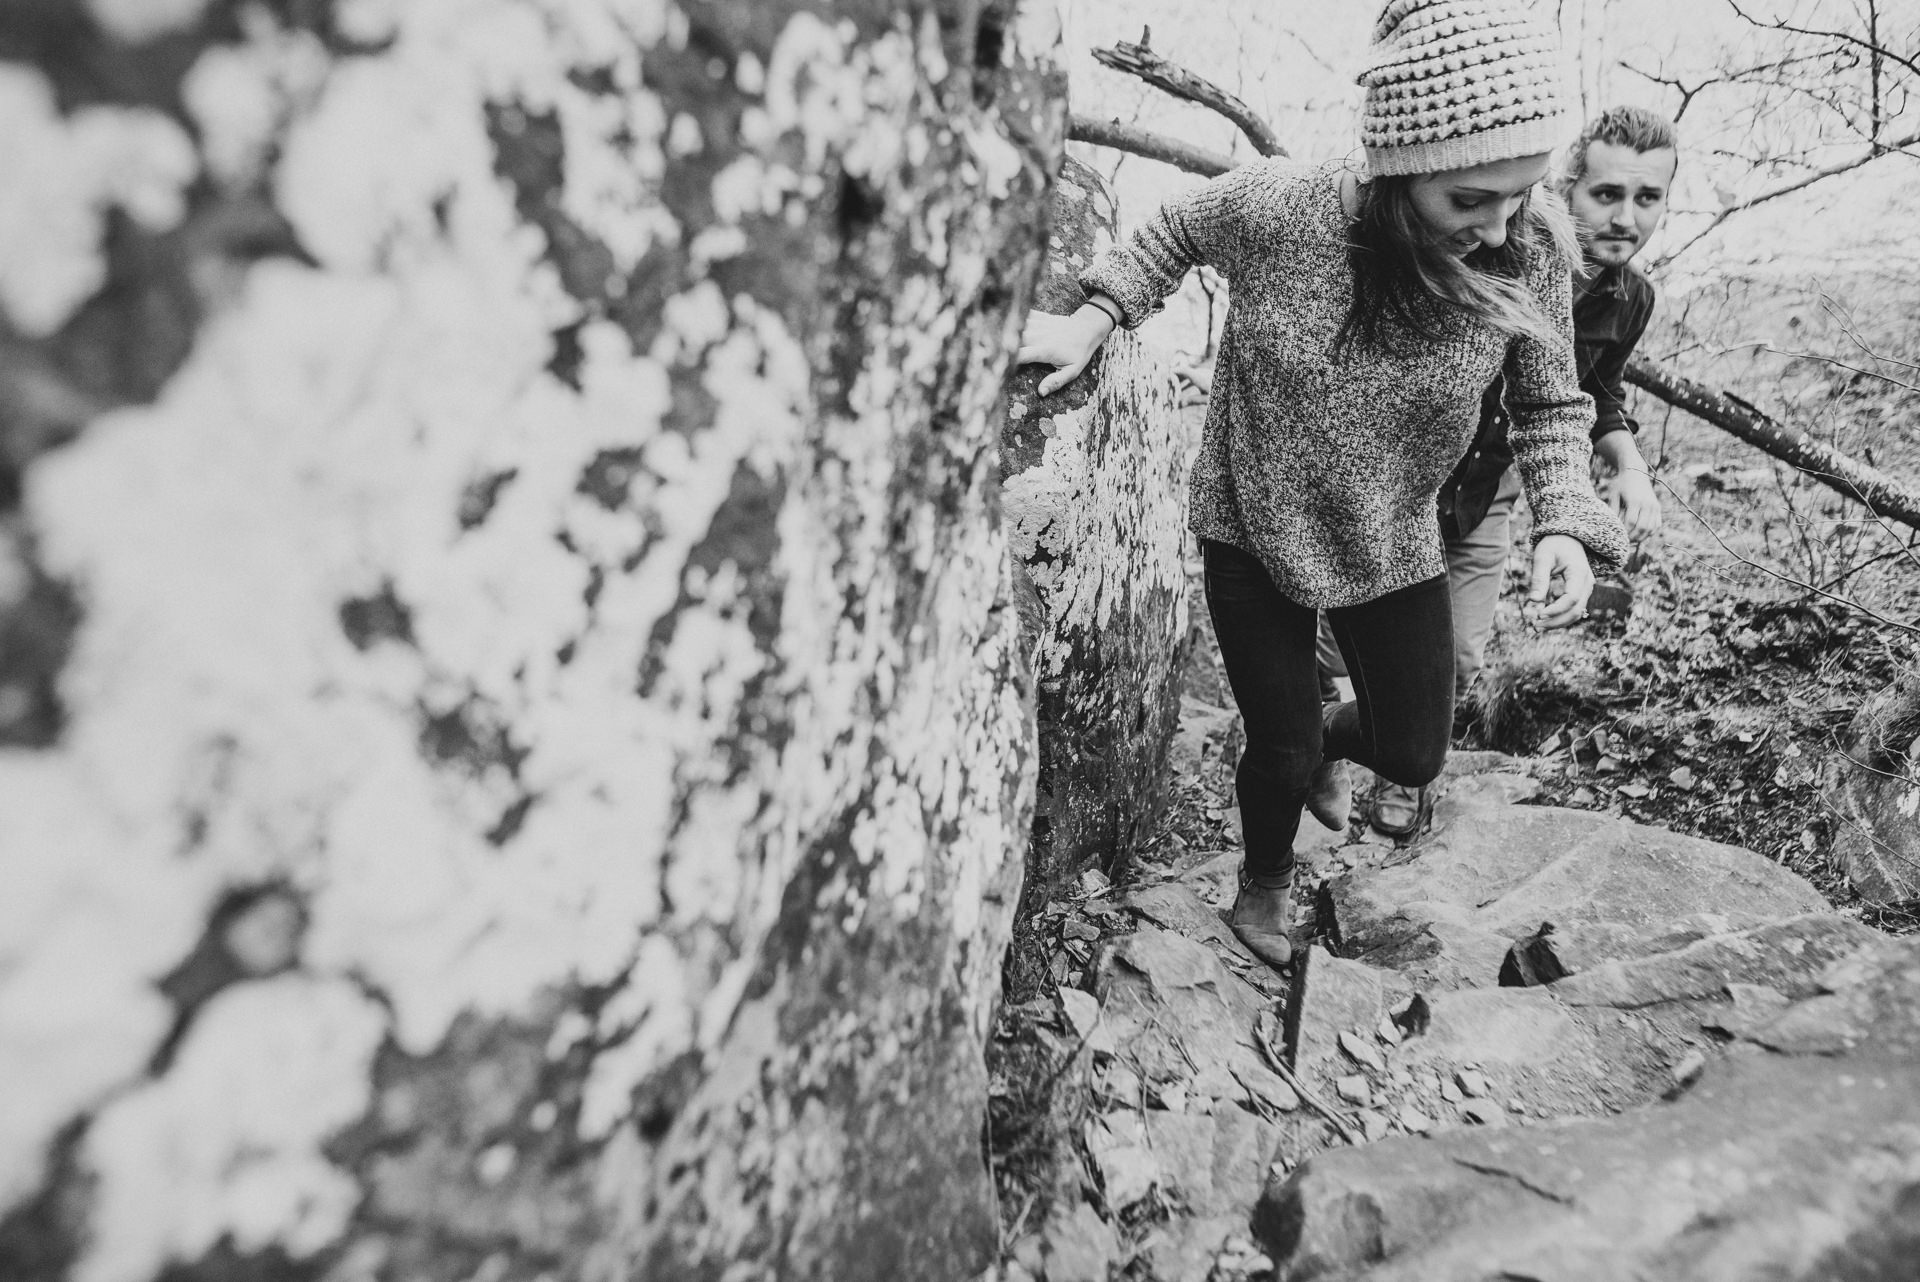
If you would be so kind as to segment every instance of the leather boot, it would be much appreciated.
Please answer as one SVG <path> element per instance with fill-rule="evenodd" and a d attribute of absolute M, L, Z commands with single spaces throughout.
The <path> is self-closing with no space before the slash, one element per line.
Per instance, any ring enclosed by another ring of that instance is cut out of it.
<path fill-rule="evenodd" d="M 1290 963 L 1292 947 L 1287 932 L 1291 925 L 1291 900 L 1292 878 L 1278 887 L 1262 887 L 1254 883 L 1242 868 L 1238 893 L 1227 919 L 1229 927 L 1240 941 L 1259 959 L 1277 969 Z"/>
<path fill-rule="evenodd" d="M 1352 786 L 1348 764 L 1345 760 L 1322 761 L 1311 777 L 1305 809 L 1326 828 L 1344 832 L 1350 823 L 1352 802 Z"/>

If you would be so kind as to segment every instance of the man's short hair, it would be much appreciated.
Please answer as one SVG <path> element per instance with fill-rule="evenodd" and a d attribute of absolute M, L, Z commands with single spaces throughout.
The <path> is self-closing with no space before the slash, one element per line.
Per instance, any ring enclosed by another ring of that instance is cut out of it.
<path fill-rule="evenodd" d="M 1637 106 L 1616 106 L 1603 111 L 1591 119 L 1569 150 L 1562 182 L 1569 189 L 1583 178 L 1587 168 L 1588 149 L 1595 142 L 1627 147 L 1639 153 L 1667 148 L 1675 151 L 1677 168 L 1678 139 L 1675 123 L 1659 113 Z"/>

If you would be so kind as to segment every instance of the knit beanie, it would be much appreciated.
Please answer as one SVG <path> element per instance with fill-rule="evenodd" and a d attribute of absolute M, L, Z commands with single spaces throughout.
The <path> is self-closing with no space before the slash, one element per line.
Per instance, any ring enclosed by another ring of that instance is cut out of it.
<path fill-rule="evenodd" d="M 1551 26 L 1530 16 L 1519 0 L 1390 0 L 1374 28 L 1370 60 L 1357 79 L 1365 88 L 1360 136 L 1371 173 L 1383 175 L 1437 172 L 1552 151 L 1564 140 L 1567 118 L 1560 83 L 1557 35 Z"/>

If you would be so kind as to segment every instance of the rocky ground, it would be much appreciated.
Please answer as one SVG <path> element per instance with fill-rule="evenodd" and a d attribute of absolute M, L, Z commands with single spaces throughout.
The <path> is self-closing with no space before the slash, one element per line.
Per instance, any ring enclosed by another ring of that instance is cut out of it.
<path fill-rule="evenodd" d="M 1457 753 L 1431 831 L 1410 845 L 1318 832 L 1302 842 L 1318 892 L 1298 937 L 1319 931 L 1305 963 L 1281 977 L 1251 959 L 1220 923 L 1237 855 L 1168 845 L 1118 889 L 1094 878 L 1055 914 L 1080 978 L 1008 1012 L 996 1047 L 994 1156 L 1009 1200 L 1001 1281 L 1098 1282 L 1112 1277 L 1207 1282 L 1257 1278 L 1461 1278 L 1744 1277 L 1742 1259 L 1800 1259 L 1783 1277 L 1819 1277 L 1833 1259 L 1893 1259 L 1914 1244 L 1866 1240 L 1891 1209 L 1920 1195 L 1920 941 L 1897 941 L 1831 908 L 1805 879 L 1747 851 L 1593 812 L 1538 805 L 1542 787 L 1525 761 L 1482 753 Z M 1542 1143 L 1503 1138 L 1521 1127 Z"/>
<path fill-rule="evenodd" d="M 1583 1265 L 1582 1245 L 1619 1237 L 1650 1276 L 1738 1277 L 1743 1232 L 1814 1269 L 1818 1253 L 1896 1249 L 1847 1236 L 1920 1185 L 1920 1083 L 1895 1052 L 1913 1042 L 1920 941 L 1893 942 L 1913 917 L 1859 904 L 1826 860 L 1821 766 L 1868 683 L 1886 684 L 1906 661 L 1898 637 L 1836 609 L 1778 607 L 1733 593 L 1680 612 L 1700 563 L 1677 536 L 1635 568 L 1633 606 L 1545 649 L 1505 617 L 1495 663 L 1515 706 L 1463 716 L 1461 743 L 1526 740 L 1525 755 L 1457 749 L 1429 832 L 1400 845 L 1358 823 L 1336 834 L 1307 821 L 1300 848 L 1319 896 L 1303 896 L 1301 935 L 1321 930 L 1307 964 L 1281 976 L 1251 959 L 1219 922 L 1239 856 L 1230 776 L 1239 732 L 1202 609 L 1185 680 L 1170 813 L 1149 853 L 1111 879 L 1096 871 L 1046 909 L 1056 991 L 1005 1010 L 994 1046 L 993 1159 L 1003 1192 L 1002 1279 L 1480 1278 L 1492 1264 L 1547 1279 L 1616 1277 Z M 1856 1170 L 1846 1139 L 1892 1127 L 1884 1170 Z M 1758 1134 L 1740 1119 L 1791 1114 L 1803 1122 Z M 1552 1143 L 1516 1147 L 1505 1135 L 1551 1127 Z M 1767 1166 L 1764 1195 L 1731 1173 Z M 1680 1197 L 1681 1183 L 1724 1184 Z"/>

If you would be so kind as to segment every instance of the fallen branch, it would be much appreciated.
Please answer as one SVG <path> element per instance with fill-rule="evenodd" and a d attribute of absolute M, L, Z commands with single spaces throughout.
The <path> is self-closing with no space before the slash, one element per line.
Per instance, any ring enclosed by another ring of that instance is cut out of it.
<path fill-rule="evenodd" d="M 1235 162 L 1229 158 L 1193 145 L 1113 120 L 1105 121 L 1074 115 L 1070 119 L 1068 136 L 1070 140 L 1108 147 L 1172 165 L 1185 171 L 1209 178 L 1235 168 Z"/>
<path fill-rule="evenodd" d="M 1362 1138 L 1337 1111 L 1329 1106 L 1304 1084 L 1273 1047 L 1264 1030 L 1256 1019 L 1254 1030 L 1260 1048 L 1276 1072 L 1301 1099 L 1328 1121 L 1348 1144 L 1357 1146 L 1362 1143 Z"/>
<path fill-rule="evenodd" d="M 1728 432 L 1810 476 L 1883 517 L 1920 531 L 1920 497 L 1898 480 L 1842 454 L 1787 423 L 1780 422 L 1750 404 L 1673 373 L 1643 358 L 1629 363 L 1625 380 L 1666 402 Z"/>
<path fill-rule="evenodd" d="M 1121 41 L 1111 48 L 1092 50 L 1093 56 L 1104 65 L 1139 78 L 1173 96 L 1213 110 L 1236 125 L 1261 155 L 1285 157 L 1289 154 L 1270 125 L 1253 111 L 1245 102 L 1202 77 L 1163 58 L 1148 47 L 1147 36 L 1143 31 L 1143 40 L 1136 45 Z"/>

